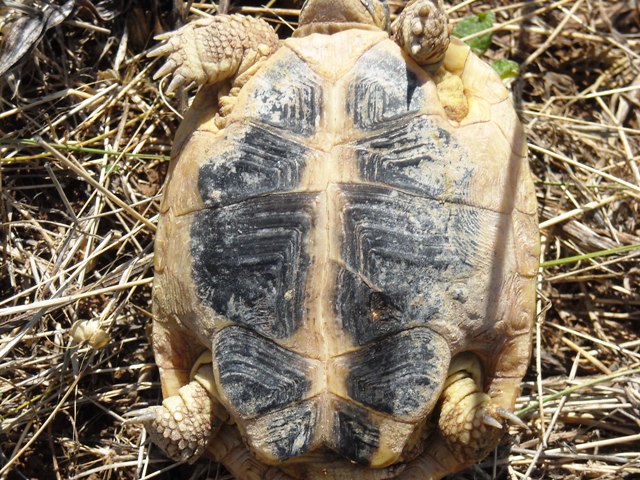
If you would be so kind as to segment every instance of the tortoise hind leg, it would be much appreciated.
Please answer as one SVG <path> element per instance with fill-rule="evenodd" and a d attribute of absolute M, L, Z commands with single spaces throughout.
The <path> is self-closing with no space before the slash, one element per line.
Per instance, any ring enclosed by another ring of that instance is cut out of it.
<path fill-rule="evenodd" d="M 428 67 L 432 65 L 437 67 L 443 59 L 449 43 L 448 19 L 441 0 L 413 0 L 403 10 L 391 27 L 393 39 L 421 66 Z"/>
<path fill-rule="evenodd" d="M 484 458 L 498 443 L 500 438 L 504 432 L 504 427 L 502 423 L 503 409 L 494 403 L 489 395 L 484 393 L 481 367 L 478 359 L 474 354 L 468 352 L 455 356 L 449 368 L 449 372 L 441 398 L 441 408 L 438 424 L 441 435 L 454 456 L 460 461 L 469 462 L 478 461 Z"/>
<path fill-rule="evenodd" d="M 142 423 L 154 443 L 160 447 L 171 459 L 178 461 L 185 461 L 192 463 L 198 459 L 221 426 L 221 421 L 214 415 L 215 401 L 204 386 L 196 379 L 179 389 L 177 394 L 169 397 L 164 400 L 161 406 L 155 406 L 133 412 L 127 415 L 129 422 Z"/>
<path fill-rule="evenodd" d="M 407 465 L 407 469 L 399 476 L 397 480 L 438 480 L 448 474 L 459 470 L 482 459 L 497 445 L 504 430 L 501 418 L 508 415 L 504 409 L 496 404 L 494 400 L 483 391 L 482 372 L 479 359 L 473 353 L 465 352 L 454 357 L 451 363 L 440 401 L 440 410 L 437 422 L 439 431 L 431 436 L 427 447 L 421 456 Z"/>
<path fill-rule="evenodd" d="M 227 79 L 240 76 L 261 60 L 273 53 L 278 45 L 278 38 L 273 28 L 261 19 L 239 15 L 218 15 L 211 18 L 200 19 L 190 23 L 175 31 L 159 35 L 155 38 L 164 42 L 150 52 L 148 56 L 167 56 L 166 63 L 154 74 L 154 80 L 172 72 L 173 78 L 167 90 L 172 91 L 181 85 L 196 82 L 199 86 L 212 85 Z"/>

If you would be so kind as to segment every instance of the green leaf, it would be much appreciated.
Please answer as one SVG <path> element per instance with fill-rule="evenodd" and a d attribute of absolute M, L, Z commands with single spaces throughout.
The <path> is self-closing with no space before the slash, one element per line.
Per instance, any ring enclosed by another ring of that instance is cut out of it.
<path fill-rule="evenodd" d="M 460 39 L 477 33 L 492 27 L 495 21 L 495 16 L 494 12 L 490 11 L 471 15 L 465 18 L 460 22 L 455 25 L 452 34 Z M 492 32 L 490 32 L 470 39 L 466 42 L 475 53 L 482 54 L 489 48 L 492 38 Z"/>
<path fill-rule="evenodd" d="M 500 75 L 501 79 L 518 76 L 519 68 L 518 64 L 516 62 L 506 59 L 498 59 L 492 63 L 493 69 Z"/>

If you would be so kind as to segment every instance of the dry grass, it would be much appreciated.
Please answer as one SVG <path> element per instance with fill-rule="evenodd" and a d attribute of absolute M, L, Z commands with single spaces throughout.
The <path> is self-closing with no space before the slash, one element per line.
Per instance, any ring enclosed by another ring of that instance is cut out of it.
<path fill-rule="evenodd" d="M 174 465 L 150 447 L 139 427 L 122 425 L 122 414 L 135 406 L 160 402 L 158 380 L 144 328 L 149 322 L 153 238 L 167 157 L 184 98 L 164 97 L 161 84 L 150 79 L 158 64 L 144 57 L 144 42 L 154 24 L 173 22 L 169 16 L 157 17 L 137 7 L 151 2 L 111 2 L 115 18 L 80 1 L 65 22 L 47 32 L 14 75 L 21 82 L 15 88 L 6 74 L 0 96 L 0 205 L 2 249 L 0 281 L 0 479 L 230 478 L 204 459 L 194 466 Z M 473 11 L 493 9 L 498 19 L 488 57 L 513 59 L 521 65 L 521 76 L 511 83 L 519 110 L 528 127 L 531 163 L 537 182 L 544 262 L 539 284 L 540 312 L 535 328 L 534 354 L 518 407 L 530 431 L 515 428 L 492 458 L 456 478 L 640 478 L 640 267 L 640 10 L 636 1 L 577 0 L 496 2 L 466 1 L 456 6 L 453 16 L 458 19 Z M 296 20 L 295 4 L 276 1 L 261 9 L 239 0 L 234 9 L 267 17 L 287 37 Z M 191 14 L 214 11 L 211 4 L 193 4 Z"/>

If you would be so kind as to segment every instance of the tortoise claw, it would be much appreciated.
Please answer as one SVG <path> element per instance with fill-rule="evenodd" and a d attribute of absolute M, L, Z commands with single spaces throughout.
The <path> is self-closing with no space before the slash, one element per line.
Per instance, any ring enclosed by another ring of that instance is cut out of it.
<path fill-rule="evenodd" d="M 174 92 L 176 90 L 180 87 L 188 83 L 186 79 L 180 74 L 176 73 L 173 77 L 167 88 L 167 92 L 170 93 Z"/>
<path fill-rule="evenodd" d="M 123 424 L 143 424 L 152 421 L 157 417 L 158 413 L 157 409 L 162 407 L 148 407 L 145 408 L 128 412 L 123 415 L 124 419 Z"/>
<path fill-rule="evenodd" d="M 170 32 L 166 32 L 155 35 L 154 38 L 155 40 L 160 41 L 166 40 L 172 37 L 174 33 L 173 31 L 168 31 Z"/>
<path fill-rule="evenodd" d="M 493 427 L 497 429 L 502 429 L 503 425 L 497 420 L 486 413 L 485 413 L 482 420 L 485 425 Z"/>
<path fill-rule="evenodd" d="M 496 407 L 495 411 L 499 416 L 513 424 L 519 426 L 528 431 L 530 431 L 530 429 L 518 416 L 511 412 L 501 407 Z"/>
<path fill-rule="evenodd" d="M 146 55 L 148 57 L 160 57 L 170 53 L 174 50 L 168 42 L 166 43 L 161 43 L 157 45 L 148 51 Z M 163 41 L 170 37 L 163 36 L 163 39 L 158 36 L 154 37 L 156 40 Z"/>
<path fill-rule="evenodd" d="M 153 79 L 156 80 L 165 76 L 178 69 L 178 65 L 170 58 L 157 70 L 153 76 Z"/>

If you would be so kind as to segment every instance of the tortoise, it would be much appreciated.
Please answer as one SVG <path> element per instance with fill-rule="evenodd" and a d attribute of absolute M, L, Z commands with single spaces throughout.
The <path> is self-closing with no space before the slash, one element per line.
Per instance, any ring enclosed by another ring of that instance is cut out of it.
<path fill-rule="evenodd" d="M 160 38 L 165 41 L 151 54 L 168 58 L 155 77 L 173 74 L 169 90 L 195 81 L 200 88 L 176 135 L 156 239 L 152 342 L 165 401 L 132 414 L 170 458 L 192 462 L 205 453 L 220 462 L 238 479 L 437 479 L 482 459 L 501 441 L 513 408 L 530 356 L 539 250 L 535 193 L 527 162 L 524 132 L 501 79 L 462 42 L 449 37 L 448 21 L 441 0 L 413 0 L 391 25 L 385 0 L 306 0 L 294 36 L 281 42 L 272 27 L 262 20 L 236 14 L 200 19 Z"/>

